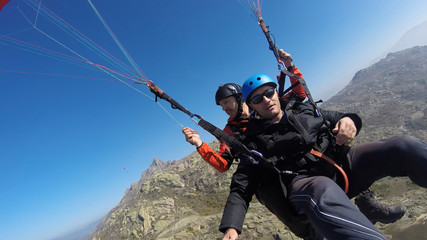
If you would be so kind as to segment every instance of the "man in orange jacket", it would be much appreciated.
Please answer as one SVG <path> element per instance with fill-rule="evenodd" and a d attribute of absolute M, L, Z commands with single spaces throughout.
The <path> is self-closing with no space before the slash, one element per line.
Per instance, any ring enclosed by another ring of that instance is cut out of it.
<path fill-rule="evenodd" d="M 217 91 L 215 97 L 216 104 L 221 106 L 223 111 L 229 115 L 228 121 L 223 131 L 229 135 L 238 138 L 246 129 L 251 113 L 249 108 L 244 101 L 242 95 L 240 86 L 233 83 L 228 83 L 220 86 Z M 197 132 L 190 128 L 186 127 L 182 130 L 186 138 L 186 141 L 197 147 L 197 150 L 204 160 L 221 173 L 227 171 L 235 159 L 225 141 L 220 143 L 219 153 L 217 153 L 206 144 L 201 139 Z M 366 190 L 356 197 L 355 203 L 363 213 L 373 222 L 391 223 L 399 219 L 404 215 L 406 208 L 402 205 L 391 207 L 378 202 L 374 199 L 373 194 L 370 190 Z M 277 213 L 281 211 L 278 209 L 272 209 L 272 203 L 271 198 L 276 198 L 280 199 L 281 196 L 276 196 L 268 191 L 257 195 L 258 199 L 283 222 L 298 236 L 308 239 L 316 239 L 315 233 L 310 231 L 311 227 L 303 223 L 299 224 L 293 219 L 286 216 L 279 216 Z M 288 71 L 302 78 L 302 74 L 297 67 L 293 64 L 291 55 L 280 49 L 279 54 Z M 291 92 L 282 97 L 285 98 L 295 97 L 301 101 L 305 99 L 306 95 L 301 85 L 296 85 Z M 295 84 L 297 80 L 290 77 L 291 85 Z"/>

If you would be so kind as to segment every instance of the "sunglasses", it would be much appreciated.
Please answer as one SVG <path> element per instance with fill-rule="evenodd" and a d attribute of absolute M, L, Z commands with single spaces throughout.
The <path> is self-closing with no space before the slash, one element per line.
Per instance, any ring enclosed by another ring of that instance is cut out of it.
<path fill-rule="evenodd" d="M 250 99 L 250 102 L 253 104 L 258 104 L 262 102 L 264 96 L 268 98 L 269 99 L 271 99 L 273 96 L 275 92 L 275 88 L 271 88 L 267 90 L 264 93 L 257 95 Z"/>

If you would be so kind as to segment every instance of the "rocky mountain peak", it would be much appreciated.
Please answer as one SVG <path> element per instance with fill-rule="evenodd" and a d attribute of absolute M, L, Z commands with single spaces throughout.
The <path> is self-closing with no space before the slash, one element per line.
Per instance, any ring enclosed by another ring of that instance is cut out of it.
<path fill-rule="evenodd" d="M 141 180 L 145 179 L 149 177 L 157 172 L 161 171 L 161 170 L 166 168 L 169 166 L 174 164 L 175 162 L 176 161 L 171 161 L 165 162 L 160 159 L 156 157 L 154 157 L 152 162 L 148 168 L 141 174 Z"/>
<path fill-rule="evenodd" d="M 151 164 L 150 163 L 150 167 L 160 167 L 165 165 L 165 163 L 163 161 L 156 157 L 155 156 Z"/>

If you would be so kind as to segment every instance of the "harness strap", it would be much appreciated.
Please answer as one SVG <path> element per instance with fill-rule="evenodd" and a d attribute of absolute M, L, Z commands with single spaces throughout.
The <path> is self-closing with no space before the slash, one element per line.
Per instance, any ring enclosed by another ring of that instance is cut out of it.
<path fill-rule="evenodd" d="M 283 95 L 284 95 L 300 84 L 300 82 L 298 81 L 292 85 L 285 90 L 280 92 L 279 96 L 279 97 L 283 97 Z M 281 86 L 279 81 L 279 87 Z M 278 90 L 280 91 L 280 89 Z"/>
<path fill-rule="evenodd" d="M 280 99 L 284 94 L 289 91 L 293 89 L 297 84 L 292 85 L 291 87 L 285 90 L 284 89 L 286 76 L 288 76 L 283 72 L 281 70 L 278 81 L 279 85 L 279 89 L 278 91 Z M 297 83 L 299 84 L 298 80 Z"/>
<path fill-rule="evenodd" d="M 315 156 L 316 156 L 325 160 L 329 163 L 333 165 L 333 166 L 337 168 L 342 175 L 344 179 L 345 184 L 345 188 L 344 191 L 347 195 L 349 188 L 349 181 L 347 175 L 343 169 L 333 160 L 327 156 L 320 152 L 313 149 L 311 149 L 310 152 L 312 154 Z"/>
<path fill-rule="evenodd" d="M 281 72 L 281 74 L 285 74 L 288 76 L 293 78 L 299 82 L 303 88 L 306 94 L 308 99 L 309 99 L 309 102 L 315 106 L 316 106 L 315 102 L 308 88 L 304 79 L 296 75 L 285 69 L 282 69 Z M 284 92 L 282 93 L 284 94 L 288 91 L 289 91 L 294 87 L 298 85 L 296 84 L 294 84 Z"/>
<path fill-rule="evenodd" d="M 208 122 L 201 118 L 198 123 L 198 125 L 213 135 L 219 140 L 221 140 L 225 142 L 237 155 L 238 158 L 240 154 L 241 154 L 248 157 L 248 158 L 252 163 L 257 164 L 261 161 L 265 161 L 263 157 L 256 154 L 250 150 L 243 144 L 238 140 L 231 136 L 226 133 L 212 124 Z"/>

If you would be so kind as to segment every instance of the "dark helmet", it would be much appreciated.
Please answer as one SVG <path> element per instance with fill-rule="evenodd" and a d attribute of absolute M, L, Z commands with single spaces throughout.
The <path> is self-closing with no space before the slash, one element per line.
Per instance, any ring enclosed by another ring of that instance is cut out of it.
<path fill-rule="evenodd" d="M 236 96 L 237 97 L 242 94 L 241 87 L 240 85 L 233 83 L 228 83 L 220 85 L 215 95 L 215 100 L 217 105 L 219 105 L 219 101 L 220 101 L 225 98 L 232 96 Z"/>

